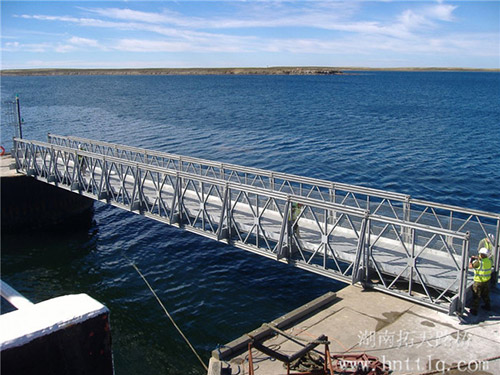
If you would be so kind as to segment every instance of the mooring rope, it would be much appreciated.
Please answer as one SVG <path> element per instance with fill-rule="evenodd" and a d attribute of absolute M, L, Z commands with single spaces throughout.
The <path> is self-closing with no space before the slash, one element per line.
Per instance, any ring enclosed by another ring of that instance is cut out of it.
<path fill-rule="evenodd" d="M 206 371 L 208 371 L 208 368 L 194 348 L 178 326 L 173 319 L 156 293 L 147 280 L 138 268 L 126 255 L 122 255 L 127 259 L 131 265 L 137 272 L 141 277 L 148 287 L 160 305 L 169 319 L 190 348 L 197 358 Z"/>

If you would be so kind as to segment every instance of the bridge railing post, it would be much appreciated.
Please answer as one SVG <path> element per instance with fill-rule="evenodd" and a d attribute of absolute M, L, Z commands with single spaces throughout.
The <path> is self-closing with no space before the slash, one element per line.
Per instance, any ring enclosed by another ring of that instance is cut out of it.
<path fill-rule="evenodd" d="M 224 192 L 222 204 L 218 226 L 217 233 L 217 240 L 219 241 L 225 238 L 229 242 L 231 234 L 231 220 L 230 215 L 231 207 L 231 201 L 230 196 L 231 198 L 230 188 L 227 182 L 224 187 Z"/>
<path fill-rule="evenodd" d="M 415 250 L 415 229 L 413 228 L 407 228 L 410 229 L 411 243 L 411 253 L 410 251 L 411 257 L 410 261 L 409 282 L 408 293 L 411 297 L 413 289 L 413 281 L 415 270 L 416 265 Z M 410 241 L 405 241 L 408 242 Z"/>
<path fill-rule="evenodd" d="M 19 149 L 20 143 L 15 139 L 17 138 L 13 137 L 13 156 L 14 154 L 16 172 L 19 172 L 20 167 L 21 169 L 21 164 L 19 154 Z"/>
<path fill-rule="evenodd" d="M 136 164 L 135 172 L 134 185 L 130 205 L 130 210 L 132 211 L 137 210 L 142 213 L 144 204 L 145 204 L 144 199 L 142 192 L 141 175 L 141 169 L 139 168 L 139 164 Z"/>
<path fill-rule="evenodd" d="M 359 235 L 357 249 L 352 271 L 351 284 L 354 284 L 360 281 L 365 284 L 367 280 L 365 277 L 368 273 L 368 262 L 366 256 L 366 245 L 365 241 L 366 235 L 366 230 L 370 227 L 366 225 L 369 220 L 369 212 L 367 209 L 365 216 L 362 220 Z"/>
<path fill-rule="evenodd" d="M 450 311 L 450 313 L 458 312 L 456 313 L 461 314 L 465 311 L 464 310 L 466 302 L 468 271 L 469 258 L 470 238 L 470 234 L 468 231 L 464 240 L 463 239 L 462 252 L 462 259 L 460 273 L 460 284 L 458 296 L 458 303 L 455 307 L 456 311 Z"/>
<path fill-rule="evenodd" d="M 364 248 L 365 261 L 364 266 L 365 273 L 363 282 L 366 284 L 369 282 L 370 274 L 370 268 L 371 250 L 372 252 L 371 243 L 371 220 L 369 216 L 367 217 L 366 230 Z"/>
<path fill-rule="evenodd" d="M 170 219 L 170 223 L 173 224 L 177 223 L 180 228 L 182 225 L 182 196 L 183 180 L 180 174 L 177 170 L 176 177 L 176 182 L 172 201 L 171 208 Z"/>
<path fill-rule="evenodd" d="M 407 222 L 411 222 L 411 197 L 408 195 L 403 203 L 403 220 Z M 405 243 L 410 243 L 411 239 L 411 231 L 409 227 L 402 227 L 403 237 Z"/>
<path fill-rule="evenodd" d="M 493 256 L 494 268 L 492 276 L 492 284 L 493 288 L 497 288 L 498 287 L 498 283 L 500 263 L 500 242 L 499 238 L 500 234 L 500 219 L 497 219 L 496 230 L 496 232 L 494 240 L 492 255 Z"/>
<path fill-rule="evenodd" d="M 27 165 L 27 175 L 30 176 L 35 176 L 37 175 L 36 154 L 35 146 L 34 146 L 33 142 L 29 142 L 27 145 L 28 164 Z"/>
<path fill-rule="evenodd" d="M 277 261 L 285 257 L 289 258 L 290 250 L 290 234 L 289 236 L 290 230 L 289 215 L 291 204 L 290 196 L 288 196 L 284 207 L 282 224 L 281 226 L 278 244 L 277 249 Z M 286 237 L 286 247 L 284 244 Z"/>
<path fill-rule="evenodd" d="M 329 187 L 329 192 L 330 202 L 336 203 L 336 190 L 335 185 L 336 184 L 332 183 L 330 189 Z M 337 212 L 332 210 L 331 210 L 329 214 L 329 218 L 331 219 L 331 224 L 335 223 L 335 222 L 337 218 Z"/>
<path fill-rule="evenodd" d="M 81 193 L 82 185 L 82 179 L 81 172 L 83 161 L 83 156 L 82 156 L 78 154 L 78 150 L 75 150 L 73 154 L 74 156 L 74 163 L 72 177 L 70 185 L 71 186 L 71 190 L 77 190 Z"/>

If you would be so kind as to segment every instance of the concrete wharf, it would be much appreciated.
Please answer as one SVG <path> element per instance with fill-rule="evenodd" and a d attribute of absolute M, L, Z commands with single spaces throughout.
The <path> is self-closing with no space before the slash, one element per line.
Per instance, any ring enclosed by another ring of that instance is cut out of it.
<path fill-rule="evenodd" d="M 478 317 L 468 317 L 462 321 L 457 318 L 421 305 L 373 290 L 365 290 L 356 286 L 349 286 L 336 293 L 330 293 L 273 321 L 269 325 L 280 327 L 293 341 L 263 326 L 213 351 L 208 374 L 222 374 L 221 370 L 230 367 L 233 374 L 249 375 L 249 359 L 248 344 L 252 337 L 259 338 L 262 344 L 286 355 L 296 352 L 308 341 L 312 341 L 321 335 L 326 335 L 330 343 L 329 347 L 331 355 L 358 355 L 365 354 L 376 357 L 388 366 L 394 375 L 440 374 L 453 375 L 466 374 L 489 375 L 500 374 L 500 293 L 497 289 L 491 293 L 492 301 L 492 311 L 480 310 Z M 286 369 L 280 361 L 271 359 L 268 355 L 252 348 L 253 370 L 256 375 L 286 374 Z M 324 350 L 321 345 L 316 348 L 320 353 Z"/>
<path fill-rule="evenodd" d="M 243 249 L 279 261 L 325 276 L 397 296 L 448 313 L 463 313 L 472 279 L 467 268 L 470 254 L 474 254 L 479 241 L 490 233 L 496 234 L 493 255 L 495 262 L 494 274 L 498 276 L 499 254 L 500 214 L 475 210 L 419 200 L 406 195 L 304 177 L 193 158 L 87 139 L 49 134 L 47 143 L 15 138 L 13 153 L 18 171 L 43 182 Z"/>

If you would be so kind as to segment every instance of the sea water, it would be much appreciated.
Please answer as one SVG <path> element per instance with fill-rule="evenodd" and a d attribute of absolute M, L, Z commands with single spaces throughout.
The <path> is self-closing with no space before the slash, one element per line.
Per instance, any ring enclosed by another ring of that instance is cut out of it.
<path fill-rule="evenodd" d="M 500 73 L 466 72 L 354 72 L 346 75 L 326 76 L 77 76 L 1 77 L 2 107 L 1 144 L 9 150 L 16 129 L 7 122 L 7 102 L 20 95 L 24 138 L 45 140 L 47 133 L 78 136 L 208 159 L 404 193 L 422 199 L 500 213 Z M 86 293 L 110 307 L 116 374 L 200 374 L 204 371 L 164 314 L 151 293 L 123 255 L 133 260 L 150 282 L 175 320 L 203 358 L 208 361 L 211 350 L 331 290 L 339 290 L 344 284 L 279 263 L 97 202 L 91 227 L 2 235 L 2 278 L 34 302 L 69 293 Z"/>

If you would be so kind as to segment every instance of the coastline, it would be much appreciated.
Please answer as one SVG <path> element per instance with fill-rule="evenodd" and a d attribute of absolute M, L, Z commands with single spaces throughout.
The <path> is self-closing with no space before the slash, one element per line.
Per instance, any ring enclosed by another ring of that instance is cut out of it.
<path fill-rule="evenodd" d="M 336 68 L 324 67 L 270 67 L 268 68 L 144 68 L 110 69 L 61 69 L 57 68 L 39 69 L 8 69 L 0 71 L 0 75 L 5 76 L 44 76 L 67 75 L 331 75 L 344 74 Z"/>
<path fill-rule="evenodd" d="M 173 75 L 333 75 L 352 74 L 349 72 L 370 71 L 391 71 L 414 72 L 500 72 L 500 69 L 460 68 L 441 68 L 435 67 L 425 68 L 411 67 L 389 68 L 351 67 L 280 67 L 252 68 L 245 67 L 241 68 L 133 68 L 103 69 L 99 68 L 93 69 L 54 68 L 34 69 L 8 69 L 0 70 L 0 76 L 51 76 L 74 75 Z"/>

